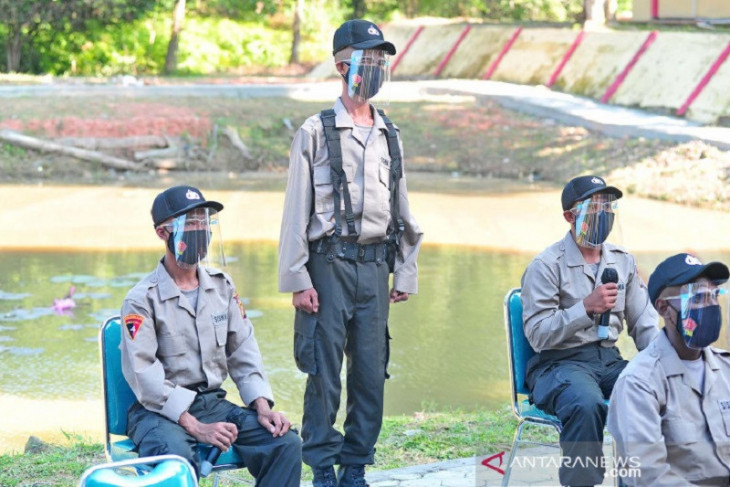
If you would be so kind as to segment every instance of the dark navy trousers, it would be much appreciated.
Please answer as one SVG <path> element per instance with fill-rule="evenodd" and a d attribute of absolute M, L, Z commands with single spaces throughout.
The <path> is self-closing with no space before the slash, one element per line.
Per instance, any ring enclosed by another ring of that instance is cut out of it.
<path fill-rule="evenodd" d="M 198 394 L 188 411 L 192 415 L 204 424 L 225 421 L 233 408 L 241 408 L 238 438 L 232 447 L 236 449 L 259 487 L 299 487 L 301 474 L 301 440 L 293 431 L 276 438 L 260 424 L 255 410 L 240 407 L 226 400 L 226 392 L 221 389 Z M 198 473 L 202 462 L 196 447 L 198 442 L 183 427 L 161 415 L 146 409 L 136 401 L 130 408 L 128 415 L 128 435 L 137 447 L 140 456 L 153 456 L 167 454 L 175 454 L 187 459 Z"/>
<path fill-rule="evenodd" d="M 346 465 L 365 465 L 374 463 L 375 446 L 382 424 L 384 387 L 389 352 L 387 323 L 389 308 L 389 271 L 387 263 L 350 261 L 312 252 L 307 267 L 319 300 L 319 312 L 312 314 L 297 310 L 295 320 L 294 355 L 299 369 L 308 374 L 304 398 L 302 428 L 302 454 L 304 462 L 313 468 L 324 468 L 335 464 Z M 344 435 L 334 427 L 339 408 L 342 389 L 340 378 L 344 357 L 347 358 L 346 372 L 347 398 Z"/>
<path fill-rule="evenodd" d="M 559 477 L 562 485 L 575 486 L 590 486 L 602 483 L 605 472 L 602 445 L 604 428 L 608 409 L 604 399 L 609 399 L 617 378 L 628 362 L 622 359 L 617 347 L 605 348 L 596 342 L 567 350 L 545 350 L 533 356 L 528 363 L 525 382 L 531 392 L 530 400 L 542 410 L 559 418 L 563 427 L 560 437 L 560 443 L 564 458 L 559 469 Z"/>

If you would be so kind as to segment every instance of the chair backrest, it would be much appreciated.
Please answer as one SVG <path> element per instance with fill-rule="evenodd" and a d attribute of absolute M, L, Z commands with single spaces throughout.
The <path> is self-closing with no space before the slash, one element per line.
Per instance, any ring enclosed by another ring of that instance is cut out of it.
<path fill-rule="evenodd" d="M 127 416 L 128 409 L 136 399 L 122 372 L 120 346 L 122 335 L 122 328 L 120 316 L 116 315 L 109 318 L 101 325 L 99 338 L 102 369 L 102 381 L 104 398 L 106 422 L 106 434 L 107 448 L 110 444 L 110 434 L 126 436 Z"/>
<path fill-rule="evenodd" d="M 162 455 L 162 456 L 139 458 L 93 466 L 86 470 L 79 481 L 79 487 L 194 487 L 198 486 L 197 478 L 193 469 L 189 462 L 181 457 L 174 455 Z M 137 470 L 143 465 L 151 468 L 139 476 L 130 476 L 127 469 L 133 468 Z"/>
<path fill-rule="evenodd" d="M 528 395 L 529 393 L 524 383 L 527 361 L 536 353 L 530 345 L 524 333 L 522 312 L 523 308 L 521 298 L 521 288 L 514 288 L 507 293 L 505 298 L 504 305 L 505 325 L 507 337 L 507 343 L 513 401 L 517 401 L 517 394 Z"/>

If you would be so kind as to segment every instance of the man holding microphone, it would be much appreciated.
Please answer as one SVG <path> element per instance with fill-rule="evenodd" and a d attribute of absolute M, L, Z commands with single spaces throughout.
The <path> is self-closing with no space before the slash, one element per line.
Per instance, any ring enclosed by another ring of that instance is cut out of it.
<path fill-rule="evenodd" d="M 530 390 L 530 400 L 541 409 L 558 417 L 563 427 L 560 438 L 564 458 L 559 471 L 561 485 L 580 486 L 602 484 L 605 470 L 602 455 L 603 430 L 607 412 L 605 400 L 609 398 L 616 379 L 626 365 L 614 343 L 625 324 L 638 349 L 644 349 L 657 333 L 658 316 L 649 300 L 646 287 L 638 275 L 634 259 L 624 248 L 605 242 L 614 226 L 618 200 L 623 193 L 597 176 L 583 176 L 572 179 L 564 188 L 561 199 L 564 219 L 570 224 L 570 230 L 563 239 L 550 246 L 530 263 L 522 278 L 523 319 L 525 335 L 537 353 L 527 364 L 526 384 Z"/>

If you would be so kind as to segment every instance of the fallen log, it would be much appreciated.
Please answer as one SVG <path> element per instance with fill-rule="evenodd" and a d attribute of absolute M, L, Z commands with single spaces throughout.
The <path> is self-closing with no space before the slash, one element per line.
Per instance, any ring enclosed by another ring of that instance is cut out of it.
<path fill-rule="evenodd" d="M 245 160 L 253 160 L 253 157 L 250 152 L 248 148 L 240 138 L 237 131 L 233 126 L 227 126 L 222 130 L 222 134 L 228 138 L 233 147 L 237 149 Z"/>
<path fill-rule="evenodd" d="M 71 147 L 25 135 L 9 130 L 0 130 L 0 141 L 16 146 L 28 149 L 65 155 L 91 162 L 97 162 L 106 167 L 134 171 L 144 170 L 144 166 L 125 159 L 109 156 L 100 152 Z"/>
<path fill-rule="evenodd" d="M 180 149 L 174 146 L 162 149 L 154 149 L 142 151 L 134 151 L 134 159 L 138 161 L 147 159 L 164 158 L 169 158 L 178 156 Z"/>
<path fill-rule="evenodd" d="M 112 137 L 94 138 L 96 137 L 65 137 L 52 140 L 63 145 L 76 147 L 91 150 L 100 150 L 133 149 L 154 148 L 166 148 L 169 144 L 167 137 L 153 135 L 148 135 L 144 136 Z"/>

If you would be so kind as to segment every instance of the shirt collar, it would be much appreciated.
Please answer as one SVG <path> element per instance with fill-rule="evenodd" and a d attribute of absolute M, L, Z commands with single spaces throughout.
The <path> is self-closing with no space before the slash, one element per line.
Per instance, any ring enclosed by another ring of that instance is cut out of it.
<path fill-rule="evenodd" d="M 157 267 L 156 272 L 160 297 L 163 300 L 179 297 L 181 294 L 180 290 L 164 266 L 163 260 L 160 260 Z M 214 283 L 207 271 L 199 265 L 197 271 L 198 276 L 199 288 L 204 291 L 215 288 Z"/>
<path fill-rule="evenodd" d="M 581 253 L 578 245 L 573 238 L 571 231 L 568 231 L 563 240 L 562 246 L 565 251 L 567 265 L 573 267 L 586 265 L 586 261 Z M 606 245 L 601 245 L 601 262 L 608 264 L 614 264 L 616 260 L 614 255 Z"/>
<path fill-rule="evenodd" d="M 335 126 L 338 128 L 354 128 L 355 124 L 347 110 L 342 102 L 341 98 L 337 98 L 334 106 L 335 116 Z M 383 119 L 377 109 L 370 105 L 374 118 L 374 126 L 381 131 L 387 131 L 387 127 Z"/>

